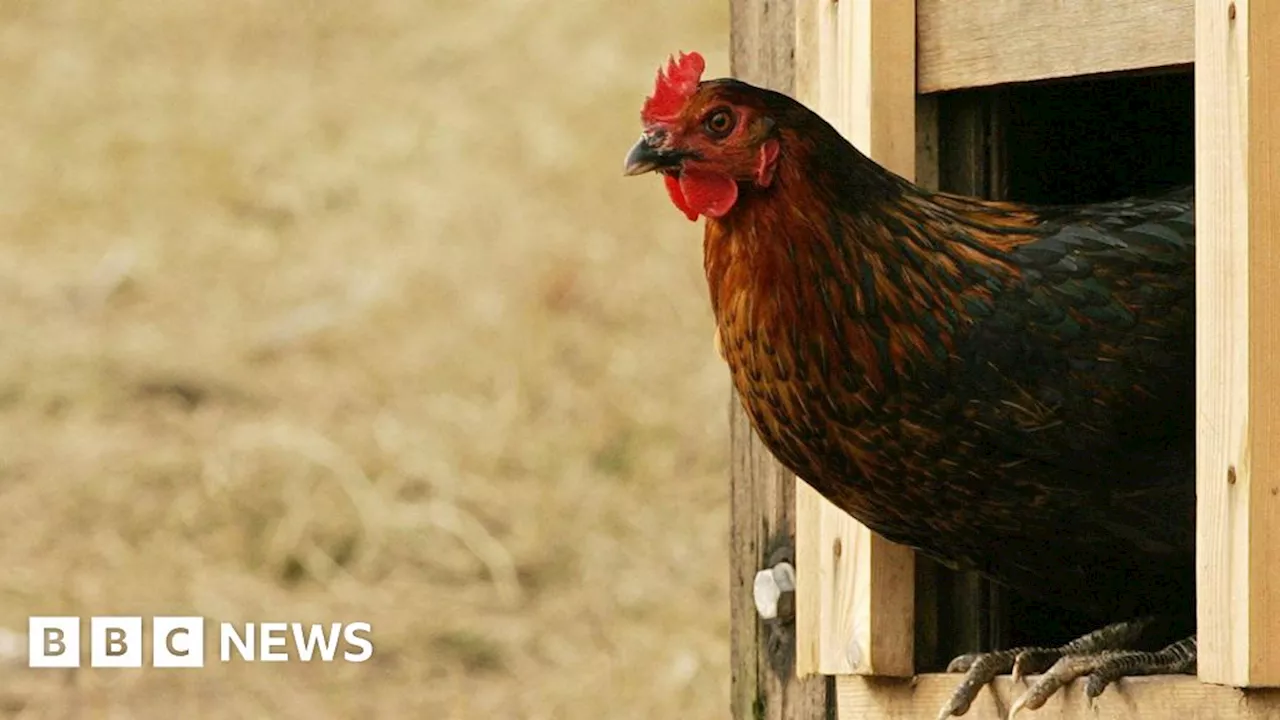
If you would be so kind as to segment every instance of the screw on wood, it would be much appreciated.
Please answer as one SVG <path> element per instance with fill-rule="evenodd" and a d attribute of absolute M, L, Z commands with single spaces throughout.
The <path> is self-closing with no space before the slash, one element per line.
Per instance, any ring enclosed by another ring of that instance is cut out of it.
<path fill-rule="evenodd" d="M 762 619 L 771 620 L 779 617 L 779 610 L 784 594 L 795 592 L 795 568 L 790 562 L 781 562 L 772 567 L 760 571 L 756 574 L 753 586 L 753 598 L 759 615 Z"/>
<path fill-rule="evenodd" d="M 769 549 L 762 564 L 766 568 L 757 573 L 755 580 L 758 587 L 753 587 L 754 598 L 764 636 L 762 644 L 770 667 L 779 679 L 793 677 L 796 644 L 795 605 L 795 555 L 794 538 L 787 532 L 776 534 L 769 542 Z M 774 591 L 778 592 L 776 602 L 769 601 Z"/>
<path fill-rule="evenodd" d="M 1235 467 L 1236 466 L 1232 465 L 1227 468 L 1227 481 L 1229 485 L 1234 485 L 1237 481 L 1237 472 Z"/>

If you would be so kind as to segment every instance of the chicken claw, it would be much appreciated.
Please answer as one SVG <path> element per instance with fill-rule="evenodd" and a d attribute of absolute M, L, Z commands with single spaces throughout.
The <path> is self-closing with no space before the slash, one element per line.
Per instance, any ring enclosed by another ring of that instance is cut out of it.
<path fill-rule="evenodd" d="M 1022 647 L 987 653 L 971 653 L 956 658 L 948 665 L 947 672 L 965 672 L 966 676 L 938 715 L 938 720 L 964 715 L 983 687 L 1002 674 L 1011 673 L 1015 680 L 1061 665 L 1064 661 L 1078 657 L 1089 657 L 1111 651 L 1121 651 L 1134 645 L 1155 620 L 1152 616 L 1136 620 L 1112 624 L 1057 647 Z M 1032 709 L 1041 706 L 1063 682 L 1050 688 L 1046 684 L 1047 675 L 1014 704 L 1010 717 L 1024 706 Z M 1036 705 L 1029 705 L 1036 699 L 1028 697 L 1042 685 L 1046 685 Z M 1131 673 L 1122 670 L 1117 677 Z"/>
<path fill-rule="evenodd" d="M 1155 653 L 1141 652 L 1122 652 L 1116 653 L 1092 672 L 1086 684 L 1086 695 L 1091 701 L 1100 695 L 1109 684 L 1123 677 L 1158 674 L 1194 674 L 1197 670 L 1198 645 L 1196 636 L 1192 636 L 1170 645 Z"/>
<path fill-rule="evenodd" d="M 1059 689 L 1082 676 L 1088 676 L 1085 691 L 1090 702 L 1100 695 L 1110 683 L 1122 677 L 1158 674 L 1183 674 L 1195 671 L 1196 665 L 1196 637 L 1191 637 L 1170 645 L 1157 652 L 1111 651 L 1062 657 L 1030 688 L 1014 702 L 1008 716 L 1010 720 L 1022 709 L 1039 709 Z"/>

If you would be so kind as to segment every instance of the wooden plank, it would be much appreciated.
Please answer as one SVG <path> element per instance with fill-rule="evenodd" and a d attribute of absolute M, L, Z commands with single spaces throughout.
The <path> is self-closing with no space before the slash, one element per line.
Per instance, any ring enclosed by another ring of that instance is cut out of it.
<path fill-rule="evenodd" d="M 856 673 L 906 677 L 913 673 L 914 627 L 914 559 L 910 550 L 883 540 L 826 500 L 804 482 L 797 480 L 797 673 L 803 675 L 811 673 L 832 674 Z"/>
<path fill-rule="evenodd" d="M 794 481 L 796 501 L 796 624 L 797 630 L 795 672 L 799 678 L 821 674 L 822 663 L 821 652 L 824 621 L 822 614 L 822 591 L 814 591 L 813 588 L 822 588 L 822 539 L 823 497 L 796 477 Z"/>
<path fill-rule="evenodd" d="M 1057 694 L 1041 709 L 1020 714 L 1034 720 L 1271 720 L 1280 717 L 1280 690 L 1245 690 L 1203 683 L 1191 676 L 1159 676 L 1127 679 L 1106 690 L 1091 706 L 1084 694 L 1083 681 L 1078 681 Z M 961 676 L 954 674 L 930 674 L 907 680 L 842 676 L 836 679 L 838 720 L 917 720 L 934 717 L 954 690 Z M 1028 687 L 1002 676 L 988 689 L 980 694 L 965 717 L 978 718 L 1005 718 L 1012 701 Z"/>
<path fill-rule="evenodd" d="M 838 674 L 849 673 L 908 676 L 914 672 L 914 559 L 911 551 L 882 539 L 827 501 L 804 482 L 797 480 L 797 674 Z M 796 23 L 796 98 L 821 114 L 866 154 L 899 174 L 912 178 L 916 170 L 914 63 L 914 5 L 900 0 L 872 0 L 854 3 L 829 0 L 799 0 Z"/>
<path fill-rule="evenodd" d="M 1280 4 L 1258 0 L 1196 0 L 1197 378 L 1197 532 L 1199 675 L 1203 680 L 1239 686 L 1280 686 L 1280 551 L 1280 363 L 1280 310 L 1280 202 L 1275 201 L 1280 182 Z"/>
<path fill-rule="evenodd" d="M 752 597 L 755 572 L 767 566 L 771 552 L 780 543 L 792 543 L 794 534 L 794 476 L 779 465 L 757 439 L 735 393 L 730 402 L 731 507 L 731 716 L 736 720 L 824 720 L 834 713 L 831 678 L 797 679 L 788 661 L 794 657 L 794 625 L 761 623 Z M 794 92 L 794 18 L 791 1 L 763 0 L 731 0 L 731 73 L 742 80 L 788 93 Z"/>
<path fill-rule="evenodd" d="M 731 75 L 742 80 L 790 94 L 795 91 L 794 30 L 795 16 L 792 2 L 788 0 L 730 0 L 730 53 Z"/>
<path fill-rule="evenodd" d="M 1193 17 L 1195 0 L 982 0 L 916 0 L 918 31 L 918 92 L 925 93 L 973 87 L 1186 64 L 1194 59 Z"/>

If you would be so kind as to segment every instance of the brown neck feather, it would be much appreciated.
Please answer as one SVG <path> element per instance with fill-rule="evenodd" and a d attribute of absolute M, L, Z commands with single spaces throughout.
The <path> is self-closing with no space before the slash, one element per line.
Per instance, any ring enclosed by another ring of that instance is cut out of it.
<path fill-rule="evenodd" d="M 932 362 L 946 358 L 963 323 L 974 316 L 972 303 L 991 303 L 992 293 L 1012 275 L 1008 252 L 1034 235 L 1032 214 L 1023 207 L 927 192 L 877 166 L 841 138 L 828 152 L 813 151 L 823 140 L 802 142 L 797 134 L 784 132 L 775 182 L 767 189 L 744 187 L 737 206 L 723 218 L 707 220 L 704 257 L 712 304 L 725 341 L 738 337 L 745 343 L 760 333 L 766 341 L 789 343 L 793 352 L 818 362 L 824 375 L 833 363 L 857 363 L 871 387 L 880 388 L 921 361 Z"/>

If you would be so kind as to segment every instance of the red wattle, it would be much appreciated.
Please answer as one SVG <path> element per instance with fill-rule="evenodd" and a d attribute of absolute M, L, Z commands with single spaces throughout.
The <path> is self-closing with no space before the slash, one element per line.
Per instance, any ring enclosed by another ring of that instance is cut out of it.
<path fill-rule="evenodd" d="M 735 203 L 738 195 L 737 182 L 727 175 L 697 170 L 684 170 L 678 177 L 668 174 L 664 175 L 664 181 L 672 202 L 692 221 L 696 221 L 699 215 L 718 218 L 727 213 Z"/>
<path fill-rule="evenodd" d="M 673 203 L 679 210 L 685 214 L 690 221 L 696 221 L 698 217 L 698 213 L 690 208 L 681 189 L 679 180 L 675 175 L 669 174 L 664 174 L 664 183 L 671 199 Z"/>
<path fill-rule="evenodd" d="M 693 211 L 706 216 L 716 218 L 723 216 L 732 208 L 738 196 L 738 186 L 736 181 L 727 175 L 696 170 L 686 170 L 681 173 L 680 184 L 687 206 Z"/>

